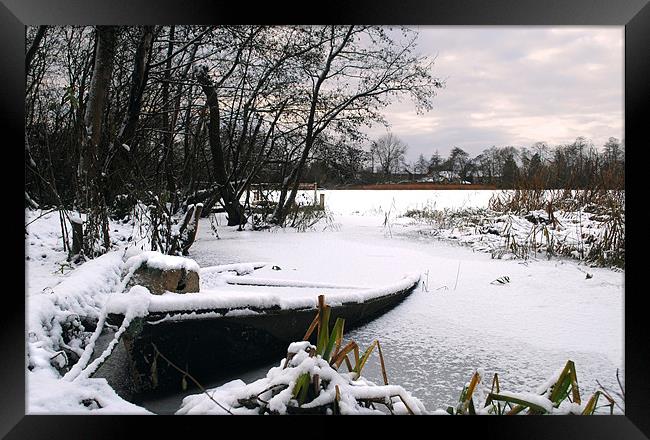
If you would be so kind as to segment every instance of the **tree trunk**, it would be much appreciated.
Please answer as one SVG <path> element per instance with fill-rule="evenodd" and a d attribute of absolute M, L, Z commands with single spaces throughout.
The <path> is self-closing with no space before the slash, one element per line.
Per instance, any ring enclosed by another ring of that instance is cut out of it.
<path fill-rule="evenodd" d="M 274 210 L 271 221 L 278 225 L 283 225 L 292 203 L 287 201 L 290 196 L 290 191 L 292 188 L 292 184 L 298 172 L 298 165 L 296 165 L 287 176 L 283 178 L 282 185 L 280 191 L 278 202 Z"/>
<path fill-rule="evenodd" d="M 171 65 L 173 54 L 175 26 L 171 25 L 169 33 L 169 40 L 167 52 L 167 59 L 165 65 L 165 71 L 162 89 L 162 97 L 164 109 L 163 122 L 162 128 L 163 132 L 163 146 L 164 150 L 163 159 L 163 163 L 166 186 L 170 198 L 169 200 L 172 206 L 171 212 L 174 212 L 176 207 L 176 185 L 173 173 L 174 152 L 173 147 L 173 134 L 172 136 L 173 125 L 171 120 L 172 104 L 169 94 L 171 75 Z"/>
<path fill-rule="evenodd" d="M 83 226 L 81 220 L 76 218 L 71 220 L 72 232 L 72 246 L 71 250 L 69 254 L 69 258 L 71 258 L 81 254 L 83 242 Z"/>
<path fill-rule="evenodd" d="M 281 213 L 283 215 L 278 219 L 283 223 L 291 207 L 295 204 L 295 200 L 299 186 L 301 175 L 302 177 L 302 171 L 306 162 L 310 148 L 311 149 L 312 144 L 311 140 L 306 146 L 299 162 L 296 166 L 293 173 L 293 181 L 289 195 Z"/>
<path fill-rule="evenodd" d="M 214 179 L 216 183 L 228 216 L 228 226 L 234 226 L 246 223 L 244 210 L 236 196 L 235 190 L 228 180 L 220 137 L 220 121 L 219 106 L 216 88 L 208 76 L 207 72 L 203 70 L 197 70 L 196 77 L 206 96 L 206 100 L 209 108 L 209 143 L 212 155 Z"/>
<path fill-rule="evenodd" d="M 118 174 L 120 182 L 119 186 L 128 181 L 132 171 L 132 162 L 129 158 L 134 157 L 137 148 L 135 135 L 142 105 L 142 99 L 148 75 L 148 62 L 152 48 L 154 26 L 143 26 L 142 33 L 136 51 L 131 79 L 127 110 L 121 124 L 116 141 L 113 147 L 116 148 L 113 167 Z M 128 150 L 123 146 L 127 146 Z"/>
<path fill-rule="evenodd" d="M 48 26 L 46 25 L 42 25 L 38 27 L 34 40 L 27 51 L 25 58 L 25 77 L 27 77 L 29 73 L 31 65 L 31 62 L 33 59 L 39 46 L 40 42 L 44 36 L 46 30 Z"/>
<path fill-rule="evenodd" d="M 84 116 L 85 130 L 80 166 L 81 175 L 85 175 L 91 180 L 95 177 L 98 170 L 97 155 L 97 150 L 101 134 L 101 125 L 104 105 L 110 83 L 113 67 L 117 29 L 113 26 L 97 26 L 97 42 L 94 68 Z"/>
<path fill-rule="evenodd" d="M 192 64 L 196 55 L 198 49 L 198 45 L 194 45 L 190 50 L 189 59 L 186 65 L 180 74 L 180 81 L 176 88 L 174 95 L 173 112 L 169 123 L 171 140 L 173 141 L 175 131 L 179 118 L 181 106 L 181 97 L 183 93 L 184 81 L 186 81 Z M 175 191 L 179 186 L 184 189 L 183 174 L 186 162 L 186 157 L 188 150 L 189 130 L 189 121 L 191 116 L 190 107 L 191 107 L 189 98 L 185 115 L 185 119 L 182 123 L 185 127 L 183 163 L 183 168 L 177 176 L 172 175 L 173 167 L 168 170 L 173 179 L 170 183 L 172 183 Z M 178 207 L 179 201 L 175 196 L 176 203 L 173 207 L 175 211 Z M 191 99 L 191 87 L 188 96 Z M 174 151 L 171 149 L 172 155 L 172 159 L 174 156 Z M 180 186 L 177 181 L 180 180 Z M 171 148 L 173 148 L 173 143 Z"/>
<path fill-rule="evenodd" d="M 103 244 L 106 251 L 110 248 L 110 239 L 108 233 L 108 216 L 102 192 L 101 176 L 99 173 L 98 148 L 101 137 L 101 124 L 105 102 L 112 75 L 117 35 L 117 26 L 96 26 L 96 36 L 95 63 L 84 118 L 85 132 L 83 138 L 78 171 L 78 176 L 80 183 L 80 191 L 78 202 L 88 210 L 88 224 L 85 235 L 86 243 L 85 250 L 88 255 L 92 255 L 96 251 L 95 243 L 103 234 Z"/>

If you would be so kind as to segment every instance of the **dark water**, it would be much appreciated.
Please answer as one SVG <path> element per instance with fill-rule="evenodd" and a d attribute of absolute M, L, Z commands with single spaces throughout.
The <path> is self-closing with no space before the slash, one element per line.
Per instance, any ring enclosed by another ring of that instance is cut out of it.
<path fill-rule="evenodd" d="M 189 395 L 197 394 L 202 392 L 200 388 L 193 386 L 192 382 L 188 380 L 188 388 L 186 391 L 179 393 L 178 392 L 144 396 L 137 399 L 134 403 L 145 408 L 153 413 L 163 415 L 172 415 L 180 408 L 183 398 Z M 208 382 L 200 384 L 206 389 L 215 388 L 233 380 L 240 379 L 246 383 L 250 383 L 258 379 L 265 377 L 269 369 L 278 365 L 280 360 L 275 362 L 263 364 L 253 368 L 237 370 Z"/>

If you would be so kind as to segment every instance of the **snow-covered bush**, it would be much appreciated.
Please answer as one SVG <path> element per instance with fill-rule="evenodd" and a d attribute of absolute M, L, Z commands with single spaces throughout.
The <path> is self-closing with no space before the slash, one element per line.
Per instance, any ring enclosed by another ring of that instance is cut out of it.
<path fill-rule="evenodd" d="M 338 371 L 323 357 L 315 354 L 317 348 L 306 341 L 290 344 L 288 358 L 283 359 L 278 366 L 270 369 L 265 377 L 249 384 L 236 380 L 201 394 L 191 395 L 184 399 L 181 407 L 176 414 L 371 414 L 422 414 L 427 413 L 422 403 L 400 386 L 394 385 L 379 386 L 351 372 L 344 373 Z"/>
<path fill-rule="evenodd" d="M 195 239 L 198 229 L 198 223 L 203 207 L 202 203 L 188 205 L 185 210 L 172 213 L 170 203 L 165 203 L 163 198 L 150 193 L 150 205 L 138 202 L 133 209 L 132 220 L 134 227 L 133 241 L 140 249 L 156 251 L 171 255 L 187 255 L 189 250 Z"/>

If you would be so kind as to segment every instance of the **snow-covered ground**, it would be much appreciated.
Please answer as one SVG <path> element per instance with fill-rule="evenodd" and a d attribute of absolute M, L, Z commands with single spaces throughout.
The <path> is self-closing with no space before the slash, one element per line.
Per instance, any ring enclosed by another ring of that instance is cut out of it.
<path fill-rule="evenodd" d="M 269 264 L 246 276 L 250 278 L 288 280 L 348 286 L 383 286 L 399 282 L 405 274 L 414 272 L 422 275 L 422 286 L 400 305 L 374 321 L 345 335 L 366 347 L 375 339 L 380 339 L 390 383 L 403 386 L 431 411 L 456 404 L 460 391 L 476 369 L 483 369 L 485 378 L 497 371 L 503 389 L 514 392 L 533 391 L 569 359 L 575 361 L 583 400 L 598 388 L 596 380 L 611 390 L 617 390 L 616 369 L 623 371 L 624 323 L 624 271 L 589 267 L 570 259 L 493 260 L 490 254 L 435 239 L 429 235 L 414 233 L 413 221 L 397 217 L 409 210 L 434 205 L 439 209 L 450 208 L 486 207 L 491 191 L 326 191 L 326 204 L 333 213 L 335 224 L 323 225 L 302 234 L 288 228 L 257 232 L 226 227 L 222 218 L 216 238 L 207 219 L 200 222 L 198 237 L 188 255 L 202 267 L 262 261 Z M 26 238 L 28 283 L 27 319 L 31 331 L 46 317 L 36 316 L 48 308 L 37 304 L 46 295 L 61 295 L 55 285 L 72 277 L 64 273 L 81 271 L 85 267 L 53 274 L 66 255 L 57 246 L 58 216 L 35 222 Z M 51 370 L 37 368 L 28 374 L 30 412 L 58 411 L 48 406 L 44 394 L 53 379 Z M 93 278 L 106 285 L 92 295 L 98 303 L 116 281 L 110 270 L 100 271 Z M 108 397 L 106 411 L 135 412 L 131 405 Z M 378 362 L 369 362 L 363 375 L 376 383 L 382 382 Z M 72 300 L 67 293 L 64 300 L 49 301 L 52 314 Z M 129 234 L 127 225 L 117 225 L 116 239 Z M 313 287 L 301 289 L 302 293 L 315 296 L 324 290 Z M 509 282 L 502 284 L 494 281 L 507 276 Z M 74 299 L 88 291 L 81 287 Z"/>

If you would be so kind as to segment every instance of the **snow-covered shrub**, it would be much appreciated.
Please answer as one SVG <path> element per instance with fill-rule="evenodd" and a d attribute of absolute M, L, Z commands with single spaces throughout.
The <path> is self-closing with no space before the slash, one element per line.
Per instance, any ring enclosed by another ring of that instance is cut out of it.
<path fill-rule="evenodd" d="M 323 414 L 426 414 L 423 404 L 400 386 L 388 384 L 379 342 L 372 343 L 360 357 L 357 342 L 351 341 L 343 345 L 344 319 L 338 318 L 331 330 L 329 326 L 330 310 L 321 294 L 319 298 L 318 312 L 302 341 L 290 344 L 286 358 L 268 372 L 266 377 L 247 385 L 241 380 L 232 381 L 218 388 L 186 397 L 177 414 L 299 414 L 310 413 Z M 374 348 L 378 348 L 385 385 L 379 386 L 363 378 L 361 372 Z M 309 339 L 315 329 L 317 345 L 310 344 Z M 342 372 L 338 369 L 345 362 L 349 372 Z M 354 367 L 347 356 L 354 353 Z"/>
<path fill-rule="evenodd" d="M 302 414 L 306 413 L 325 414 L 384 414 L 388 412 L 396 414 L 426 414 L 423 404 L 400 386 L 394 385 L 379 386 L 351 372 L 345 373 L 339 372 L 325 359 L 319 355 L 315 355 L 316 347 L 308 342 L 304 341 L 291 344 L 289 350 L 290 357 L 282 360 L 278 366 L 270 369 L 265 377 L 249 384 L 236 380 L 202 394 L 191 395 L 185 398 L 177 414 Z M 380 405 L 385 411 L 379 410 Z"/>
<path fill-rule="evenodd" d="M 303 206 L 295 206 L 292 208 L 287 216 L 287 223 L 298 231 L 303 232 L 314 229 L 319 223 L 324 222 L 325 224 L 322 230 L 331 229 L 338 229 L 338 227 L 331 212 L 326 208 L 322 208 L 317 205 L 315 206 L 307 204 Z"/>
<path fill-rule="evenodd" d="M 495 258 L 506 258 L 513 257 L 522 259 L 559 256 L 578 259 L 599 266 L 611 266 L 623 268 L 625 260 L 625 232 L 624 191 L 612 191 L 595 193 L 584 191 L 551 191 L 526 196 L 524 191 L 505 191 L 491 199 L 490 209 L 437 210 L 431 207 L 408 211 L 405 216 L 429 227 L 418 232 L 422 234 L 455 241 L 470 246 L 477 250 L 488 252 Z"/>
<path fill-rule="evenodd" d="M 116 220 L 124 220 L 128 218 L 132 213 L 136 205 L 133 197 L 128 194 L 119 194 L 115 196 L 112 206 L 110 208 L 109 212 L 111 219 Z"/>

